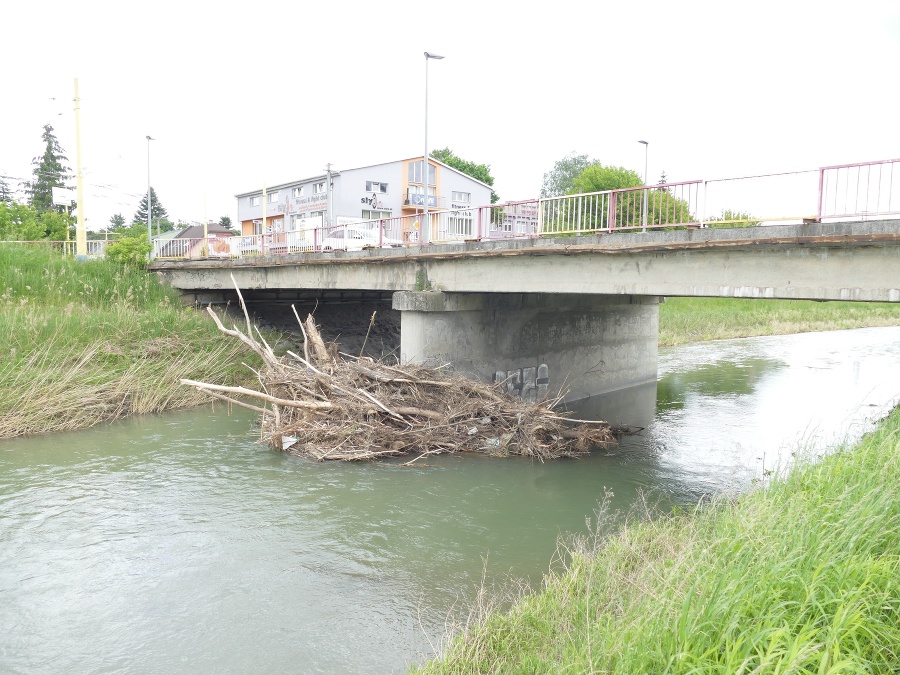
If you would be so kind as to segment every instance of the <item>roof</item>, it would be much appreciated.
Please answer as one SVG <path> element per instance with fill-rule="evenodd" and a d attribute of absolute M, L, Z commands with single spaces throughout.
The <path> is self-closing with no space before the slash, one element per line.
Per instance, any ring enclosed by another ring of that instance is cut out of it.
<path fill-rule="evenodd" d="M 296 186 L 297 184 L 320 180 L 327 180 L 327 173 L 314 176 L 266 187 L 267 192 L 279 190 L 285 188 Z M 442 166 L 493 191 L 493 187 L 430 156 L 429 161 Z M 417 160 L 418 156 L 407 158 L 346 169 L 343 171 L 353 171 L 400 162 L 413 160 Z M 251 196 L 262 193 L 262 188 L 250 191 L 239 193 L 234 196 L 237 198 Z M 332 171 L 332 177 L 340 175 L 340 171 Z"/>
<path fill-rule="evenodd" d="M 180 231 L 174 238 L 181 239 L 202 238 L 204 235 L 204 226 L 200 224 L 189 226 Z M 215 235 L 226 234 L 233 237 L 234 233 L 230 230 L 217 223 L 211 223 L 206 226 L 206 231 L 208 235 Z"/>

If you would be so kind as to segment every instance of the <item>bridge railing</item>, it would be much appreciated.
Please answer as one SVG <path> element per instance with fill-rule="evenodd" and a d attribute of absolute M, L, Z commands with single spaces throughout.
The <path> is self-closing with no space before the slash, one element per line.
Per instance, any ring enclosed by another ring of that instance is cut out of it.
<path fill-rule="evenodd" d="M 819 169 L 818 212 L 818 220 L 878 217 L 900 214 L 900 158 L 870 162 L 827 166 Z"/>
<path fill-rule="evenodd" d="M 554 235 L 589 234 L 604 231 L 626 230 L 694 226 L 701 225 L 698 217 L 702 180 L 652 185 L 548 198 L 539 200 L 538 219 L 538 233 L 543 236 Z"/>
<path fill-rule="evenodd" d="M 798 223 L 816 219 L 815 197 L 817 190 L 818 170 L 800 171 L 753 175 L 708 180 L 704 181 L 700 213 L 700 219 L 703 227 L 728 227 L 783 223 Z"/>

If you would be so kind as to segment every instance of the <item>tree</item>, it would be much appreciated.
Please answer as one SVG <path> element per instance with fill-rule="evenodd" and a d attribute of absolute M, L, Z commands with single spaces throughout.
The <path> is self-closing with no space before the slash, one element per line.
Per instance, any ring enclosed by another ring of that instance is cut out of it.
<path fill-rule="evenodd" d="M 463 159 L 457 156 L 447 147 L 432 151 L 429 156 L 445 164 L 490 186 L 494 185 L 494 178 L 490 172 L 490 166 L 485 164 L 478 164 Z M 496 203 L 500 198 L 492 189 L 491 194 L 491 204 Z"/>
<path fill-rule="evenodd" d="M 665 171 L 663 170 L 660 177 L 659 182 L 658 180 L 658 185 L 664 185 L 668 183 L 668 180 Z"/>
<path fill-rule="evenodd" d="M 709 227 L 751 227 L 760 225 L 762 222 L 754 218 L 751 214 L 747 212 L 729 209 L 723 209 L 720 215 L 711 218 L 705 223 Z"/>
<path fill-rule="evenodd" d="M 125 218 L 121 213 L 117 213 L 110 217 L 110 222 L 109 231 L 116 231 L 121 229 L 125 227 Z"/>
<path fill-rule="evenodd" d="M 162 205 L 157 196 L 152 186 L 148 189 L 152 205 L 152 223 L 160 219 L 166 218 L 168 214 L 166 209 Z M 147 193 L 145 193 L 134 216 L 133 220 L 134 224 L 141 223 L 147 224 L 148 197 Z"/>
<path fill-rule="evenodd" d="M 0 177 L 0 203 L 12 204 L 15 201 L 13 192 L 6 180 Z"/>
<path fill-rule="evenodd" d="M 597 163 L 585 154 L 577 155 L 573 151 L 555 163 L 552 170 L 544 174 L 540 195 L 541 198 L 560 196 L 573 192 L 575 178 L 581 174 L 588 166 Z"/>
<path fill-rule="evenodd" d="M 593 163 L 586 167 L 574 178 L 572 188 L 567 194 L 595 192 L 642 186 L 644 182 L 641 176 L 634 171 L 623 167 L 606 166 L 599 163 Z"/>
<path fill-rule="evenodd" d="M 232 229 L 232 221 L 230 217 L 226 215 L 219 218 L 218 224 L 223 227 L 227 229 Z"/>
<path fill-rule="evenodd" d="M 65 187 L 65 183 L 71 176 L 70 170 L 66 164 L 68 160 L 53 133 L 53 127 L 46 123 L 42 137 L 45 147 L 44 154 L 33 159 L 33 168 L 34 180 L 25 184 L 28 198 L 28 203 L 40 213 L 50 210 L 62 211 L 64 207 L 53 207 L 52 187 Z"/>

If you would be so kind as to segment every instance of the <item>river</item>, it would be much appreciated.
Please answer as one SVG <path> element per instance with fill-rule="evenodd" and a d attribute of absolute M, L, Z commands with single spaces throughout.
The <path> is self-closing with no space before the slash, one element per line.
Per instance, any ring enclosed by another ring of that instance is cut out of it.
<path fill-rule="evenodd" d="M 583 532 L 605 490 L 614 493 L 612 507 L 626 512 L 645 490 L 664 505 L 690 504 L 707 495 L 738 492 L 791 463 L 795 453 L 820 454 L 870 429 L 900 398 L 900 327 L 711 342 L 661 350 L 657 385 L 590 400 L 577 411 L 644 428 L 615 447 L 581 459 L 542 464 L 519 458 L 437 457 L 408 466 L 396 461 L 374 464 L 317 464 L 273 452 L 255 441 L 252 413 L 219 406 L 133 419 L 90 430 L 0 442 L 0 673 L 217 673 L 228 672 L 395 673 L 428 656 L 446 633 L 447 616 L 466 607 L 483 576 L 489 586 L 511 576 L 537 583 L 552 561 L 559 537 Z"/>

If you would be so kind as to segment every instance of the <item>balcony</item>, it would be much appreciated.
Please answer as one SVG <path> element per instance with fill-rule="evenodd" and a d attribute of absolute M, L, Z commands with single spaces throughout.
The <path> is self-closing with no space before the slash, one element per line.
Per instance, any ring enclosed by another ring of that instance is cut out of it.
<path fill-rule="evenodd" d="M 403 201 L 403 208 L 424 208 L 425 204 L 426 195 L 414 192 L 410 189 L 407 193 Z M 434 195 L 429 195 L 427 204 L 429 208 L 444 208 L 446 200 L 442 197 Z"/>

